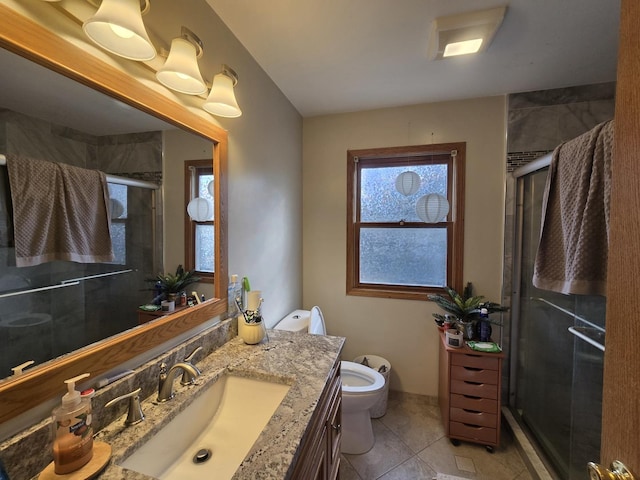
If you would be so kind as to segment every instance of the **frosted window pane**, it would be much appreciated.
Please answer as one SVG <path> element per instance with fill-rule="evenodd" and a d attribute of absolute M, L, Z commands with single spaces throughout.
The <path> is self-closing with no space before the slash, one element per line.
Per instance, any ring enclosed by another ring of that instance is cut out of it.
<path fill-rule="evenodd" d="M 446 285 L 447 239 L 447 232 L 445 228 L 362 228 L 360 238 L 360 283 L 383 284 L 410 286 L 433 286 L 440 287 Z"/>
<path fill-rule="evenodd" d="M 109 263 L 121 265 L 126 265 L 126 227 L 125 223 L 119 222 L 112 222 L 110 231 L 114 256 L 114 261 Z"/>
<path fill-rule="evenodd" d="M 415 211 L 416 202 L 421 196 L 431 193 L 438 193 L 447 197 L 447 164 L 441 164 L 431 165 L 390 167 L 362 168 L 361 177 L 360 218 L 361 222 L 397 222 L 402 219 L 409 222 L 421 222 Z M 416 172 L 421 177 L 421 184 L 419 190 L 414 195 L 406 196 L 397 191 L 395 187 L 395 182 L 398 175 L 409 170 Z"/>
<path fill-rule="evenodd" d="M 215 207 L 214 200 L 213 196 L 209 192 L 208 187 L 209 183 L 213 182 L 214 176 L 211 174 L 200 174 L 199 177 L 198 192 L 198 196 L 207 200 L 211 205 Z M 214 212 L 215 208 L 212 208 L 211 214 L 207 220 L 208 221 L 214 221 Z"/>
<path fill-rule="evenodd" d="M 214 225 L 196 224 L 195 247 L 196 256 L 195 263 L 195 271 L 214 273 Z"/>
<path fill-rule="evenodd" d="M 108 188 L 110 199 L 113 199 L 119 202 L 123 209 L 123 212 L 116 218 L 127 218 L 128 214 L 128 197 L 127 195 L 128 191 L 128 187 L 125 185 L 116 184 L 112 183 L 108 183 Z"/>
<path fill-rule="evenodd" d="M 118 184 L 108 183 L 108 188 L 110 200 L 117 202 L 117 206 L 111 205 L 110 208 L 116 208 L 117 212 L 111 211 L 112 218 L 110 231 L 114 256 L 114 261 L 109 263 L 121 265 L 125 265 L 127 257 L 126 242 L 126 225 L 125 221 L 128 216 L 128 186 Z"/>

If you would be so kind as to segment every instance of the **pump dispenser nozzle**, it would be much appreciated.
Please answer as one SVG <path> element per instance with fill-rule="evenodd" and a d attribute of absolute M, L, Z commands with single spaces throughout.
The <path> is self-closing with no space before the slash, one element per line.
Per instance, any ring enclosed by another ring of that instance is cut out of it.
<path fill-rule="evenodd" d="M 75 389 L 75 384 L 80 380 L 89 377 L 90 375 L 89 373 L 85 373 L 64 381 L 67 386 L 68 391 L 62 398 L 62 404 L 65 406 L 71 407 L 79 404 L 81 400 L 80 392 Z"/>

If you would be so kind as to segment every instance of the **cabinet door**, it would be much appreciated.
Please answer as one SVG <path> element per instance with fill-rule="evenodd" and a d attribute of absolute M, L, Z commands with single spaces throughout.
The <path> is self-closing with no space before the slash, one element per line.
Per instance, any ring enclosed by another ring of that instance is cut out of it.
<path fill-rule="evenodd" d="M 327 460 L 328 466 L 328 480 L 335 480 L 338 478 L 340 459 L 341 433 L 341 405 L 342 393 L 340 376 L 335 379 L 334 388 L 332 394 L 332 400 L 330 405 L 326 428 L 328 440 L 328 456 Z"/>
<path fill-rule="evenodd" d="M 326 447 L 327 441 L 327 431 L 324 427 L 323 433 L 316 447 L 311 460 L 309 463 L 309 475 L 304 477 L 315 480 L 327 480 L 327 451 Z"/>

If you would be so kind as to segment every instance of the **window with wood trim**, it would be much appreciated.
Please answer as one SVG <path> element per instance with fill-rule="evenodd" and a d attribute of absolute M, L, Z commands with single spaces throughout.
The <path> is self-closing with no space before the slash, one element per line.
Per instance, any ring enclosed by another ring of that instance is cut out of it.
<path fill-rule="evenodd" d="M 205 219 L 194 220 L 187 214 L 185 218 L 185 270 L 195 270 L 203 283 L 213 283 L 214 279 L 215 260 L 214 201 L 214 182 L 213 167 L 211 159 L 206 160 L 195 160 L 185 161 L 185 211 L 191 201 L 197 197 L 208 202 L 210 212 Z"/>
<path fill-rule="evenodd" d="M 464 227 L 464 180 L 466 143 L 445 144 L 354 150 L 347 151 L 347 295 L 427 300 L 427 293 L 439 292 L 445 286 L 451 286 L 460 291 L 462 287 Z M 425 222 L 416 210 L 416 205 L 423 196 L 437 194 L 448 199 L 449 214 L 435 223 Z M 419 177 L 419 188 L 413 192 L 396 188 L 396 179 L 404 172 L 415 172 Z"/>

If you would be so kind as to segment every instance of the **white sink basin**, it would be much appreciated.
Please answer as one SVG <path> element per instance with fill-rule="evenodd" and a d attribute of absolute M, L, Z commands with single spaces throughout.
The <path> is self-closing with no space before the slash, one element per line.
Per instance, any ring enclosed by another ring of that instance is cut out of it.
<path fill-rule="evenodd" d="M 160 479 L 199 480 L 209 478 L 222 480 L 231 478 L 289 390 L 288 385 L 229 375 L 224 375 L 212 385 L 148 441 L 123 462 L 120 466 Z M 210 451 L 208 460 L 198 463 L 193 462 L 198 453 L 204 457 L 206 451 Z"/>

